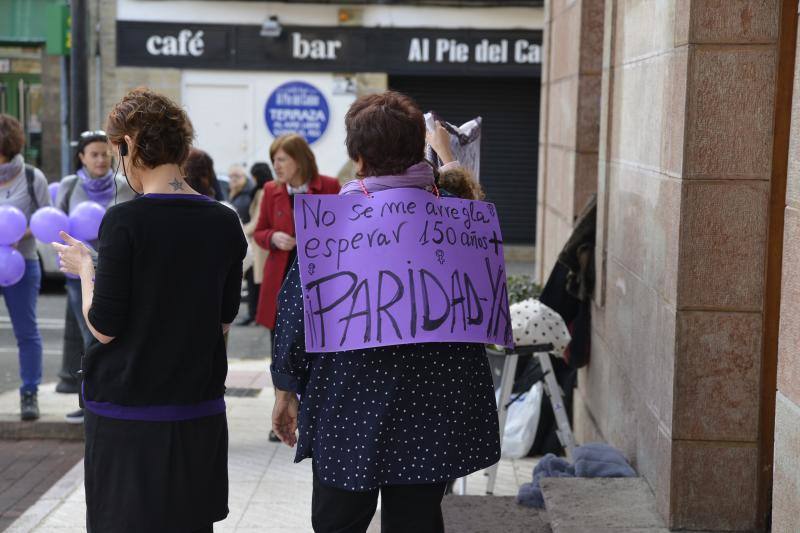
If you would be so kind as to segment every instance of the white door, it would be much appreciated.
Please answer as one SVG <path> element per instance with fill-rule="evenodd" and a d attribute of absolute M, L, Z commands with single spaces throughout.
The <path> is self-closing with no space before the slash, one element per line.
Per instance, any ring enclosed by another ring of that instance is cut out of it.
<path fill-rule="evenodd" d="M 209 153 L 213 159 L 216 172 L 225 175 L 232 164 L 248 165 L 250 157 L 250 147 L 252 127 L 251 90 L 250 85 L 195 83 L 185 83 L 183 93 L 183 102 L 194 127 L 196 136 L 194 146 Z"/>

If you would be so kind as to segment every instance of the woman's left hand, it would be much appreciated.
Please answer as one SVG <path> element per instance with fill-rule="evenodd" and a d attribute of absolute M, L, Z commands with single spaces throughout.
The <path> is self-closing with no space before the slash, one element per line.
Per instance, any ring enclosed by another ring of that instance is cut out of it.
<path fill-rule="evenodd" d="M 297 440 L 295 432 L 297 428 L 297 419 L 299 407 L 299 402 L 295 393 L 276 389 L 276 398 L 272 415 L 272 429 L 282 442 L 288 446 L 292 447 L 296 444 Z"/>
<path fill-rule="evenodd" d="M 66 244 L 52 243 L 52 245 L 58 253 L 60 265 L 60 270 L 65 273 L 80 276 L 85 272 L 91 276 L 94 270 L 91 254 L 89 248 L 83 243 L 74 238 L 65 232 L 59 234 Z"/>

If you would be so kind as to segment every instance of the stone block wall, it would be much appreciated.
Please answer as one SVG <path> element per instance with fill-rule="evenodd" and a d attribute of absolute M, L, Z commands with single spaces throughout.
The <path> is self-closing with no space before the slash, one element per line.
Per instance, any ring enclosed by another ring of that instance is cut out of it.
<path fill-rule="evenodd" d="M 765 281 L 780 3 L 775 0 L 606 0 L 601 71 L 597 179 L 598 201 L 597 286 L 593 311 L 592 363 L 580 372 L 575 414 L 577 435 L 583 439 L 601 437 L 622 449 L 653 488 L 660 512 L 674 529 L 750 531 L 758 527 L 759 424 Z M 540 210 L 545 218 L 544 258 L 553 257 L 568 233 L 569 201 L 578 197 L 573 158 L 561 163 L 554 126 L 549 125 L 544 151 L 547 173 L 540 177 Z M 553 73 L 575 64 L 555 47 L 556 22 L 552 22 L 549 42 L 548 123 L 558 116 L 570 139 L 572 118 L 579 106 L 570 91 L 554 91 Z M 572 176 L 562 187 L 554 186 L 562 176 Z M 778 415 L 791 416 L 787 406 L 782 406 Z M 561 2 L 552 1 L 554 17 Z"/>
<path fill-rule="evenodd" d="M 58 181 L 62 178 L 61 173 L 61 144 L 62 140 L 61 129 L 61 97 L 60 93 L 61 69 L 61 58 L 57 56 L 50 56 L 42 51 L 42 87 L 44 104 L 42 110 L 42 152 L 41 156 L 42 162 L 41 169 L 49 181 Z"/>
<path fill-rule="evenodd" d="M 544 56 L 550 59 L 543 64 L 541 97 L 539 187 L 537 207 L 536 276 L 539 281 L 544 281 L 554 265 L 559 252 L 572 230 L 574 220 L 597 188 L 597 158 L 600 116 L 601 61 L 603 31 L 603 0 L 554 0 L 545 7 Z"/>
<path fill-rule="evenodd" d="M 776 402 L 773 492 L 773 517 L 772 532 L 777 533 L 792 533 L 800 530 L 800 426 L 800 312 L 800 221 L 800 62 L 796 62 L 795 68 L 787 181 L 784 235 L 784 253 L 783 257 L 781 313 L 778 355 L 778 388 Z"/>
<path fill-rule="evenodd" d="M 94 28 L 94 23 L 99 21 L 100 27 L 99 37 L 101 50 L 101 94 L 96 94 L 96 74 L 93 58 L 90 62 L 89 84 L 91 93 L 90 104 L 90 124 L 104 127 L 107 114 L 116 102 L 132 89 L 141 86 L 145 86 L 162 93 L 179 102 L 181 101 L 181 72 L 177 69 L 116 67 L 116 0 L 100 0 L 99 5 L 91 1 L 90 5 L 91 27 Z M 91 31 L 90 50 L 94 51 L 98 35 Z M 103 116 L 97 117 L 97 98 L 99 98 Z"/>

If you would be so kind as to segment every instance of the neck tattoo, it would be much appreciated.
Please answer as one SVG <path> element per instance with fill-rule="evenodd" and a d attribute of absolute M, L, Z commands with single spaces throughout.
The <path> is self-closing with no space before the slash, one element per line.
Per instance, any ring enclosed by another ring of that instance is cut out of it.
<path fill-rule="evenodd" d="M 171 185 L 173 189 L 173 191 L 183 190 L 183 182 L 178 179 L 179 178 L 174 178 L 173 182 L 169 182 L 169 185 Z"/>

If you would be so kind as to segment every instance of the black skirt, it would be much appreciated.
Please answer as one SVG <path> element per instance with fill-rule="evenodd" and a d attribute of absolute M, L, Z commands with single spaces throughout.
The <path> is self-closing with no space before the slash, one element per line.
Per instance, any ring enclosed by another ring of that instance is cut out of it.
<path fill-rule="evenodd" d="M 199 530 L 225 518 L 228 513 L 228 484 L 227 461 L 228 442 L 227 423 L 225 414 L 178 422 L 153 422 L 120 420 L 97 416 L 85 410 L 85 485 L 87 509 L 87 528 L 90 533 L 187 533 Z"/>

